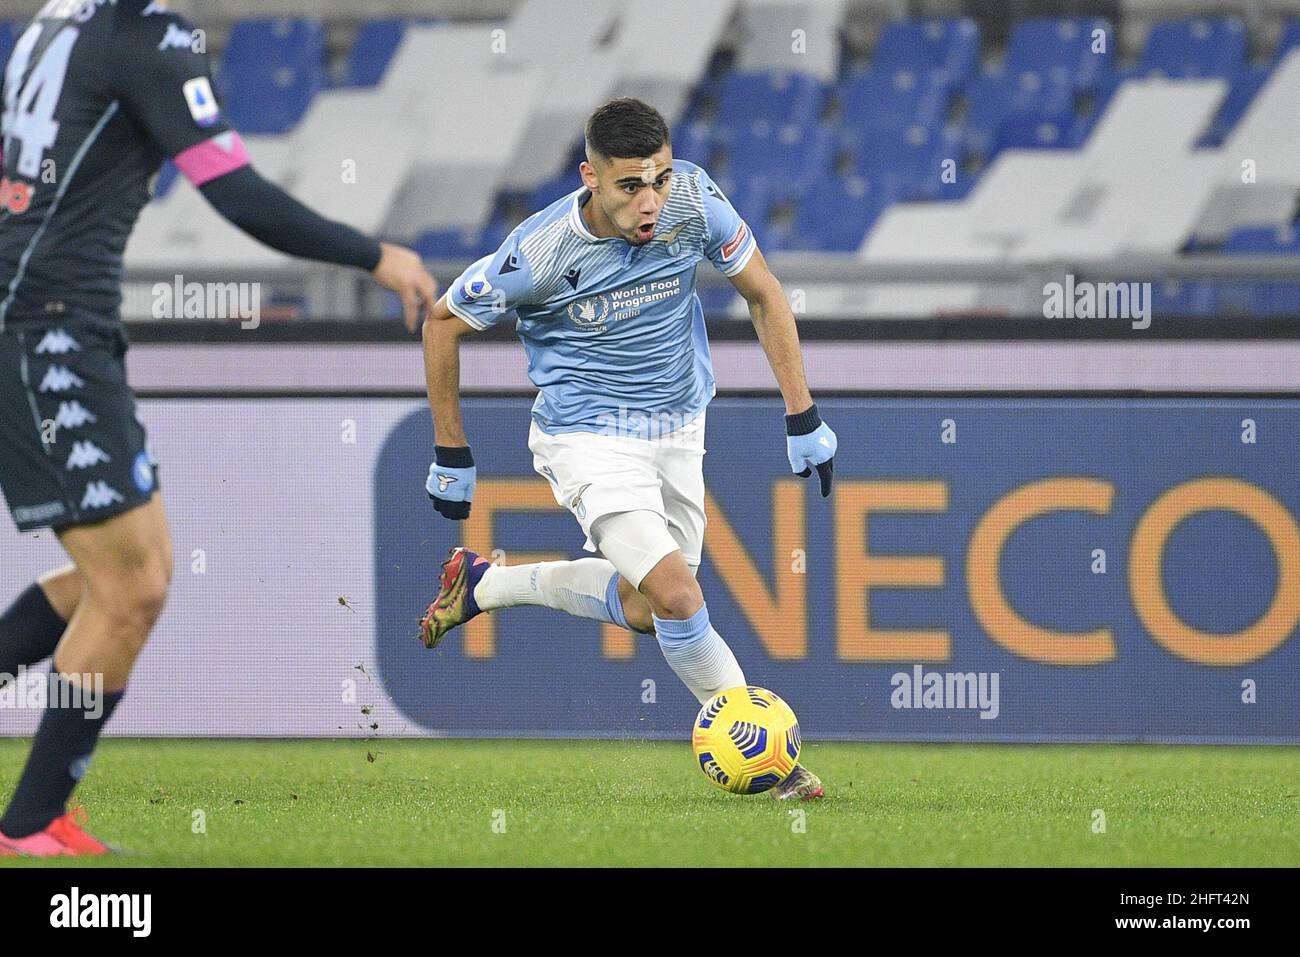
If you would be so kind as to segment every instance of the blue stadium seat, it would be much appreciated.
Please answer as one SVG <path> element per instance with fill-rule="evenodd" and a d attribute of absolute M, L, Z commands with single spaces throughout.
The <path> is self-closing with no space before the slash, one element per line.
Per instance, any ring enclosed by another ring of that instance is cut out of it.
<path fill-rule="evenodd" d="M 850 128 L 872 132 L 882 129 L 899 130 L 914 124 L 933 126 L 942 122 L 951 102 L 952 88 L 945 74 L 938 72 L 924 73 L 913 67 L 884 70 L 874 69 L 849 76 L 840 82 L 835 94 L 841 106 L 840 122 Z"/>
<path fill-rule="evenodd" d="M 1230 88 L 1217 114 L 1198 145 L 1208 147 L 1220 146 L 1228 136 L 1247 110 L 1250 104 L 1271 73 L 1271 67 L 1244 67 L 1235 75 L 1230 78 Z"/>
<path fill-rule="evenodd" d="M 773 181 L 766 176 L 737 177 L 727 170 L 712 176 L 714 182 L 745 221 L 749 224 L 761 247 L 766 244 L 766 226 L 774 201 L 772 197 Z"/>
<path fill-rule="evenodd" d="M 1067 148 L 1073 145 L 1071 135 L 1074 123 L 1075 92 L 1072 82 L 1034 70 L 1027 70 L 1017 73 L 1002 72 L 981 75 L 968 87 L 967 98 L 968 106 L 963 125 L 963 138 L 966 148 L 987 161 L 1003 148 Z"/>
<path fill-rule="evenodd" d="M 712 127 L 706 122 L 698 120 L 681 122 L 671 133 L 673 155 L 709 169 L 713 151 Z"/>
<path fill-rule="evenodd" d="M 725 141 L 740 131 L 772 125 L 788 124 L 809 125 L 819 120 L 827 95 L 827 88 L 812 76 L 772 71 L 749 73 L 732 73 L 723 78 L 719 86 L 716 115 L 713 122 L 716 137 Z"/>
<path fill-rule="evenodd" d="M 796 191 L 812 178 L 828 171 L 833 139 L 828 130 L 820 125 L 783 124 L 779 127 L 742 131 L 731 142 L 727 151 L 729 172 L 736 177 L 768 176 L 783 183 L 788 189 Z"/>
<path fill-rule="evenodd" d="M 502 221 L 495 219 L 486 227 L 439 229 L 425 231 L 411 247 L 425 259 L 442 259 L 462 261 L 468 266 L 470 261 L 495 252 L 516 223 L 505 225 Z"/>
<path fill-rule="evenodd" d="M 950 159 L 960 164 L 964 153 L 958 132 L 914 124 L 904 130 L 857 141 L 850 136 L 841 136 L 841 161 L 847 158 L 851 173 L 867 180 L 881 190 L 904 199 L 956 198 L 942 181 L 943 161 Z"/>
<path fill-rule="evenodd" d="M 222 91 L 226 111 L 234 126 L 246 132 L 271 134 L 288 132 L 301 118 L 316 93 L 326 85 L 325 62 L 325 29 L 322 21 L 311 19 L 242 20 L 235 24 L 222 58 L 218 84 Z"/>
<path fill-rule="evenodd" d="M 1271 62 L 1275 66 L 1288 52 L 1300 45 L 1300 19 L 1289 19 L 1286 24 L 1277 44 Z"/>
<path fill-rule="evenodd" d="M 1102 18 L 1064 17 L 1042 17 L 1017 21 L 1011 29 L 1003 72 L 1013 76 L 1028 72 L 1038 73 L 1058 84 L 1071 85 L 1077 90 L 1093 90 L 1101 77 L 1113 70 L 1115 37 L 1112 23 Z M 1105 34 L 1105 51 L 1099 53 L 1093 52 L 1093 33 L 1099 30 Z"/>
<path fill-rule="evenodd" d="M 1229 234 L 1222 247 L 1223 253 L 1243 255 L 1294 255 L 1300 252 L 1300 232 L 1293 223 L 1287 226 L 1268 225 L 1241 227 Z"/>
<path fill-rule="evenodd" d="M 373 87 L 379 85 L 391 59 L 404 38 L 407 25 L 406 21 L 397 19 L 367 21 L 361 25 L 347 60 L 342 86 L 349 87 Z"/>
<path fill-rule="evenodd" d="M 978 65 L 980 53 L 980 31 L 976 22 L 968 18 L 955 19 L 913 19 L 891 22 L 882 30 L 871 61 L 873 70 L 886 73 L 899 69 L 945 72 L 953 82 L 960 83 L 970 76 Z"/>
<path fill-rule="evenodd" d="M 540 211 L 562 197 L 572 192 L 582 185 L 576 170 L 570 168 L 560 175 L 542 182 L 535 187 L 528 196 L 527 205 L 530 211 Z"/>
<path fill-rule="evenodd" d="M 824 180 L 798 204 L 792 230 L 780 240 L 780 248 L 825 251 L 853 251 L 859 248 L 869 230 L 881 212 L 894 199 L 890 193 L 865 177 L 852 175 L 845 177 L 831 177 Z"/>
<path fill-rule="evenodd" d="M 1202 281 L 1165 280 L 1153 282 L 1150 308 L 1152 313 L 1159 316 L 1190 317 L 1215 315 L 1217 307 L 1217 297 L 1214 283 Z"/>
<path fill-rule="evenodd" d="M 1083 98 L 1082 103 L 1076 99 L 1076 113 L 1069 136 L 1070 146 L 1074 148 L 1081 148 L 1107 108 L 1121 84 L 1134 76 L 1133 70 L 1116 69 L 1101 77 L 1096 87 Z"/>
<path fill-rule="evenodd" d="M 1228 77 L 1236 74 L 1246 63 L 1248 38 L 1243 22 L 1235 17 L 1216 18 L 1188 18 L 1165 21 L 1155 25 L 1137 64 L 1136 73 L 1141 76 L 1156 74 L 1174 78 Z"/>
<path fill-rule="evenodd" d="M 7 64 L 16 39 L 18 24 L 8 21 L 0 21 L 0 68 Z"/>
<path fill-rule="evenodd" d="M 1252 313 L 1266 315 L 1277 315 L 1293 317 L 1300 314 L 1300 284 L 1292 281 L 1275 280 L 1253 282 Z"/>
<path fill-rule="evenodd" d="M 155 183 L 152 198 L 158 200 L 164 198 L 170 191 L 176 182 L 179 172 L 176 166 L 169 160 L 164 160 Z"/>

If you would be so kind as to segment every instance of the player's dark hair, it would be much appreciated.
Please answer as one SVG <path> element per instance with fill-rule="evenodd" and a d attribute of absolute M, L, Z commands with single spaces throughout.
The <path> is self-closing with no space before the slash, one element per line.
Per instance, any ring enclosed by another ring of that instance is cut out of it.
<path fill-rule="evenodd" d="M 585 133 L 588 150 L 605 158 L 639 158 L 651 155 L 670 142 L 669 128 L 662 115 L 653 107 L 638 99 L 626 97 L 612 100 L 599 107 L 586 122 Z"/>

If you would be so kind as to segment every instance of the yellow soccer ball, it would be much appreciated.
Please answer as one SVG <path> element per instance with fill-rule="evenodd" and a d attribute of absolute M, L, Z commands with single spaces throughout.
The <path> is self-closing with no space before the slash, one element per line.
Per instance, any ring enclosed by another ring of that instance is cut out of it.
<path fill-rule="evenodd" d="M 785 780 L 797 765 L 801 746 L 800 730 L 796 716 L 788 704 L 771 691 L 753 686 L 738 686 L 719 693 L 704 704 L 698 714 L 693 728 L 692 744 L 699 767 L 715 786 L 732 793 L 754 794 L 769 790 Z"/>

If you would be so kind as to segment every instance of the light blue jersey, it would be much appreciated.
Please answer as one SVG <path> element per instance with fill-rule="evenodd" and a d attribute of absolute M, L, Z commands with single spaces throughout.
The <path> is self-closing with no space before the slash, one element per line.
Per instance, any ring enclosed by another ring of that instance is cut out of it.
<path fill-rule="evenodd" d="M 597 238 L 586 226 L 579 209 L 591 194 L 583 187 L 528 218 L 512 232 L 497 252 L 474 263 L 456 280 L 447 299 L 450 311 L 478 330 L 517 314 L 517 332 L 528 354 L 530 378 L 540 391 L 531 413 L 541 429 L 549 433 L 586 431 L 646 437 L 670 422 L 684 424 L 699 415 L 716 391 L 701 304 L 696 293 L 696 265 L 706 257 L 727 277 L 742 271 L 757 248 L 750 229 L 701 167 L 674 158 L 671 189 L 651 240 L 637 247 L 618 237 Z"/>

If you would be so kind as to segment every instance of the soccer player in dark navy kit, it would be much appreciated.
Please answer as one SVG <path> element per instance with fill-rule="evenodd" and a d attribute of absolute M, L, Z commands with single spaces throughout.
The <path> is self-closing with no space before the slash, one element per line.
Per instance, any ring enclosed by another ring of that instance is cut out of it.
<path fill-rule="evenodd" d="M 119 317 L 123 250 L 162 161 L 168 157 L 226 219 L 264 243 L 288 254 L 364 269 L 402 298 L 409 329 L 436 299 L 436 284 L 412 251 L 382 243 L 312 212 L 255 173 L 237 133 L 225 121 L 213 92 L 208 61 L 193 27 L 157 0 L 50 0 L 18 40 L 3 79 L 3 179 L 0 183 L 0 488 L 20 530 L 52 527 L 74 563 L 30 586 L 0 617 L 0 676 L 53 656 L 57 676 L 16 791 L 0 818 L 0 855 L 101 854 L 110 847 L 87 833 L 66 806 L 167 596 L 173 555 L 154 462 L 124 374 L 125 340 Z M 80 686 L 89 675 L 102 676 L 102 697 Z"/>

